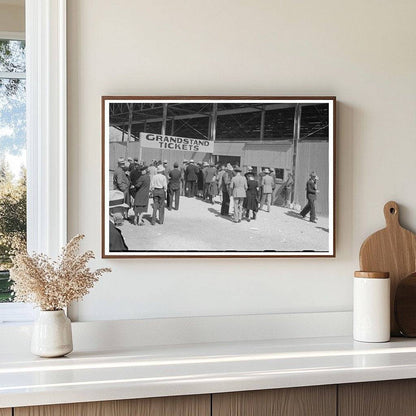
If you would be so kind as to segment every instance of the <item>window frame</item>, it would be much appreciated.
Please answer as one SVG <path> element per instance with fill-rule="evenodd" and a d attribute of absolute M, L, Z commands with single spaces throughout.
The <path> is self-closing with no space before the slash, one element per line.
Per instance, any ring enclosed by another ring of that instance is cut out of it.
<path fill-rule="evenodd" d="M 27 102 L 26 111 L 27 163 L 27 241 L 28 251 L 42 252 L 52 257 L 56 257 L 60 249 L 67 241 L 67 121 L 66 26 L 66 0 L 25 0 L 25 33 L 0 32 L 4 36 L 24 36 L 26 43 L 26 92 Z M 33 320 L 35 313 L 32 305 L 12 303 L 0 304 L 0 323 L 25 322 Z"/>

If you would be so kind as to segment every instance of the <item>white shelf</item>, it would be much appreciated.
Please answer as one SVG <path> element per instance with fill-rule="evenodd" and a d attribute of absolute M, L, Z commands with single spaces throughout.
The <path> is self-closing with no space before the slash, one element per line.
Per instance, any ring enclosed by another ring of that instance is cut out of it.
<path fill-rule="evenodd" d="M 135 348 L 106 350 L 100 349 L 77 351 L 62 359 L 45 359 L 35 358 L 28 352 L 7 352 L 0 355 L 0 407 L 20 406 L 166 396 L 210 393 L 330 384 L 410 378 L 416 377 L 416 340 L 398 338 L 389 343 L 377 344 L 366 344 L 354 342 L 348 337 L 291 339 L 207 343 L 161 346 L 143 346 Z"/>

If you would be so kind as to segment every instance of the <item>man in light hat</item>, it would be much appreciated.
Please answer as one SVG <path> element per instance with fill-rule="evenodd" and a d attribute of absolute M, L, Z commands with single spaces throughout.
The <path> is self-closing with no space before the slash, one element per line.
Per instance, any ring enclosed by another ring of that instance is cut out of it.
<path fill-rule="evenodd" d="M 109 195 L 109 212 L 113 217 L 114 222 L 118 225 L 122 225 L 124 217 L 126 218 L 129 207 L 125 202 L 124 198 L 124 194 L 121 190 L 113 189 L 115 190 L 110 190 Z"/>
<path fill-rule="evenodd" d="M 127 162 L 125 162 L 125 167 L 127 171 L 127 173 L 131 171 L 134 167 L 134 162 L 132 157 L 128 157 L 127 160 Z"/>
<path fill-rule="evenodd" d="M 149 175 L 151 179 L 152 179 L 155 174 L 156 176 L 157 171 L 156 164 L 158 163 L 154 160 L 152 160 L 148 168 Z"/>
<path fill-rule="evenodd" d="M 235 165 L 234 170 L 236 174 L 232 179 L 230 185 L 230 189 L 232 193 L 234 201 L 234 222 L 238 223 L 241 222 L 242 217 L 243 205 L 244 200 L 246 196 L 247 186 L 247 182 L 246 177 L 241 175 L 241 168 Z"/>
<path fill-rule="evenodd" d="M 124 199 L 126 204 L 130 207 L 130 197 L 129 193 L 130 187 L 130 182 L 123 168 L 125 164 L 124 158 L 118 158 L 118 165 L 113 174 L 113 183 L 114 189 L 120 190 L 124 195 Z"/>
<path fill-rule="evenodd" d="M 157 212 L 159 212 L 159 224 L 163 224 L 164 220 L 164 213 L 165 203 L 167 188 L 167 182 L 166 177 L 163 173 L 165 169 L 161 164 L 157 168 L 157 172 L 151 180 L 150 190 L 153 194 L 153 206 L 152 225 L 155 225 L 156 221 Z"/>
<path fill-rule="evenodd" d="M 310 211 L 310 222 L 317 223 L 315 203 L 316 202 L 317 194 L 319 191 L 317 187 L 317 182 L 319 179 L 314 171 L 310 173 L 310 177 L 306 184 L 306 193 L 307 203 L 300 213 L 303 219 Z"/>
<path fill-rule="evenodd" d="M 124 201 L 124 193 L 118 190 L 110 190 L 109 195 L 109 251 L 112 252 L 128 251 L 128 248 L 123 237 L 121 230 L 116 225 L 123 225 L 123 219 L 125 216 L 125 211 L 129 209 L 128 205 Z"/>
<path fill-rule="evenodd" d="M 261 211 L 264 204 L 265 203 L 267 203 L 267 212 L 270 212 L 270 208 L 271 204 L 273 190 L 275 186 L 274 180 L 270 174 L 270 170 L 267 168 L 263 170 L 264 174 L 265 174 L 262 179 L 261 186 L 263 191 L 262 193 L 262 197 L 260 205 L 260 209 Z"/>

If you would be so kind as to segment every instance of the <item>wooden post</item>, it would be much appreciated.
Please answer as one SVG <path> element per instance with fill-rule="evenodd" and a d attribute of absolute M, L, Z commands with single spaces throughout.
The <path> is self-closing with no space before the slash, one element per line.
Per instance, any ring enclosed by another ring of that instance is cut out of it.
<path fill-rule="evenodd" d="M 131 140 L 131 133 L 133 117 L 133 104 L 126 104 L 128 105 L 129 113 L 128 131 L 128 136 L 127 141 L 130 142 Z"/>
<path fill-rule="evenodd" d="M 168 104 L 167 103 L 163 103 L 163 113 L 162 120 L 161 135 L 166 135 L 167 116 L 167 108 Z M 160 153 L 160 160 L 164 161 L 163 160 L 163 151 L 161 148 Z"/>
<path fill-rule="evenodd" d="M 266 112 L 263 105 L 262 107 L 261 115 L 260 132 L 260 141 L 262 141 L 264 140 L 264 136 L 265 118 L 265 114 Z"/>
<path fill-rule="evenodd" d="M 139 145 L 139 161 L 141 164 L 142 160 L 142 144 L 140 140 Z"/>
<path fill-rule="evenodd" d="M 174 127 L 175 121 L 174 117 L 172 117 L 171 122 L 171 134 L 173 137 L 174 133 Z"/>
<path fill-rule="evenodd" d="M 293 203 L 297 185 L 296 174 L 297 152 L 298 144 L 300 136 L 301 118 L 301 112 L 302 108 L 300 104 L 297 102 L 295 109 L 294 121 L 293 136 L 293 149 L 292 170 L 293 188 L 291 198 L 291 203 Z"/>
<path fill-rule="evenodd" d="M 214 142 L 214 146 L 215 145 L 216 135 L 217 115 L 218 109 L 218 105 L 217 103 L 213 103 L 211 116 L 210 119 L 210 132 L 209 136 L 210 140 Z M 212 162 L 213 160 L 213 153 L 211 153 L 210 161 Z"/>
<path fill-rule="evenodd" d="M 163 106 L 163 112 L 162 121 L 161 134 L 164 135 L 166 134 L 167 116 L 167 103 L 164 103 Z"/>

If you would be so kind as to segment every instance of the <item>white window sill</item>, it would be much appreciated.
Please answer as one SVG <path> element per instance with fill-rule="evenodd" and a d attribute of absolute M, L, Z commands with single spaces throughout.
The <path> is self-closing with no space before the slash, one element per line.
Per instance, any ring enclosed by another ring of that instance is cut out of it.
<path fill-rule="evenodd" d="M 35 318 L 36 313 L 34 309 L 32 304 L 18 303 L 0 303 L 0 324 L 2 325 L 6 324 L 7 325 L 28 323 L 32 322 Z"/>

